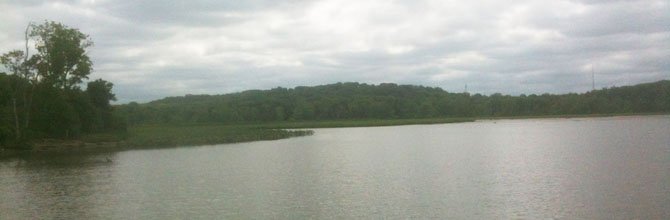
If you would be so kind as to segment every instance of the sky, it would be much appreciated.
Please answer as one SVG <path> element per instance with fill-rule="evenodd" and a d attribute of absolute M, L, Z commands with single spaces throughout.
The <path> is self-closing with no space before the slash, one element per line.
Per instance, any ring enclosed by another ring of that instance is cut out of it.
<path fill-rule="evenodd" d="M 29 22 L 38 23 L 51 20 L 73 27 L 90 36 L 95 45 L 87 51 L 94 64 L 91 80 L 101 78 L 113 82 L 118 104 L 133 101 L 144 102 L 170 96 L 190 94 L 221 94 L 253 89 L 320 85 L 341 82 L 414 84 L 442 88 L 450 92 L 463 92 L 466 84 L 469 93 L 491 94 L 497 92 L 514 95 L 523 94 L 586 92 L 592 88 L 592 69 L 596 88 L 628 85 L 670 79 L 670 0 L 584 0 L 556 1 L 511 0 L 507 1 L 487 0 L 452 1 L 448 0 L 357 0 L 351 1 L 329 0 L 247 0 L 243 1 L 197 0 L 184 1 L 164 0 L 78 0 L 56 1 L 24 0 L 0 0 L 0 53 L 23 48 L 23 33 Z"/>

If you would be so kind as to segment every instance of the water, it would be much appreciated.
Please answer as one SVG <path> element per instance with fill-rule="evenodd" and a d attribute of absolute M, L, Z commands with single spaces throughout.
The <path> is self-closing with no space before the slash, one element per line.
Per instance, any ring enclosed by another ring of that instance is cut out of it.
<path fill-rule="evenodd" d="M 55 154 L 0 161 L 0 219 L 89 219 L 93 218 L 126 219 L 241 219 L 292 219 L 315 218 L 337 219 L 370 218 L 405 219 L 409 218 L 494 219 L 522 218 L 533 219 L 670 219 L 670 116 L 665 116 L 485 121 L 457 124 L 362 128 L 317 129 L 313 136 L 280 140 L 226 145 L 89 154 L 72 156 Z"/>

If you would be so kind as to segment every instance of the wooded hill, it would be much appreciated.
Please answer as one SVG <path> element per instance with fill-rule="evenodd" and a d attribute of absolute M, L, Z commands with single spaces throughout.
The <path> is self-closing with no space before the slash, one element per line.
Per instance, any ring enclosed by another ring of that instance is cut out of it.
<path fill-rule="evenodd" d="M 178 97 L 170 97 L 143 104 L 133 103 L 116 106 L 117 110 L 131 125 L 144 124 L 172 124 L 217 123 L 229 124 L 284 121 L 336 120 L 345 119 L 395 119 L 418 118 L 532 116 L 557 115 L 661 113 L 670 113 L 670 80 L 661 81 L 630 86 L 607 88 L 580 94 L 575 93 L 556 95 L 551 94 L 511 96 L 497 93 L 490 95 L 459 93 L 451 93 L 438 88 L 409 85 L 399 85 L 387 83 L 376 85 L 357 83 L 339 83 L 312 87 L 276 88 L 269 90 L 254 90 L 222 95 L 189 95 Z"/>

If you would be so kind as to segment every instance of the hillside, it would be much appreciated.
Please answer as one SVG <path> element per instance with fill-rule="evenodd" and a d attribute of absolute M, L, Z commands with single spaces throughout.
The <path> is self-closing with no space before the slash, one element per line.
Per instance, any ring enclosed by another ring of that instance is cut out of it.
<path fill-rule="evenodd" d="M 630 86 L 607 88 L 579 94 L 573 93 L 556 95 L 552 94 L 511 96 L 497 93 L 490 95 L 459 93 L 451 93 L 438 88 L 409 85 L 399 85 L 386 83 L 375 85 L 356 83 L 339 83 L 312 87 L 276 88 L 269 90 L 251 90 L 238 93 L 219 95 L 189 95 L 177 97 L 170 97 L 143 104 L 133 103 L 116 106 L 118 113 L 132 125 L 143 124 L 177 124 L 210 123 L 232 124 L 260 122 L 328 120 L 357 119 L 399 119 L 422 118 L 534 116 L 555 115 L 606 114 L 626 114 L 670 112 L 670 80 L 661 81 Z"/>

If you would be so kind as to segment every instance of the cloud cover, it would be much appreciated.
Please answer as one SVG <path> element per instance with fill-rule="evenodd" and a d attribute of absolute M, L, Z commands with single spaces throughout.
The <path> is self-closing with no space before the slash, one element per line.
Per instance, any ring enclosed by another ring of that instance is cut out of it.
<path fill-rule="evenodd" d="M 95 66 L 91 79 L 103 78 L 113 82 L 120 102 L 152 100 L 166 96 L 190 94 L 216 94 L 281 86 L 315 85 L 346 81 L 373 83 L 387 82 L 436 86 L 452 92 L 461 92 L 467 83 L 469 92 L 489 94 L 496 92 L 511 94 L 583 92 L 591 89 L 591 65 L 596 72 L 596 87 L 620 86 L 670 78 L 670 7 L 668 1 L 599 1 L 595 0 L 549 1 L 516 0 L 510 1 L 476 0 L 466 1 L 432 0 L 406 1 L 368 0 L 352 1 L 330 0 L 172 1 L 154 0 L 132 1 L 94 0 L 44 1 L 0 1 L 0 52 L 22 47 L 23 31 L 28 22 L 58 21 L 89 34 L 96 45 L 89 50 Z"/>

